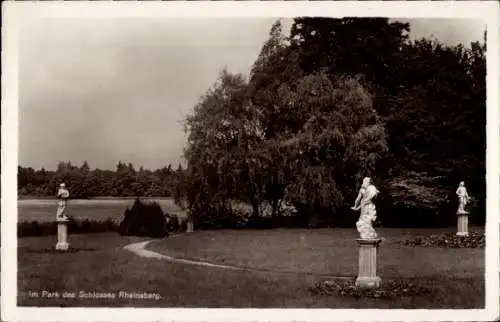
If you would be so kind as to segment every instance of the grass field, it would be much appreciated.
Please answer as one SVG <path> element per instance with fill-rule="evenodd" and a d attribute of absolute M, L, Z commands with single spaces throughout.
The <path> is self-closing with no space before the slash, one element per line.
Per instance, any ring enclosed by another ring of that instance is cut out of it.
<path fill-rule="evenodd" d="M 357 244 L 355 240 L 358 236 L 356 229 L 280 229 L 259 232 L 251 230 L 226 230 L 222 233 L 217 231 L 198 231 L 195 237 L 186 234 L 173 238 L 156 241 L 148 245 L 148 249 L 178 258 L 191 259 L 199 259 L 214 263 L 267 270 L 286 272 L 308 273 L 318 275 L 324 274 L 333 276 L 354 277 L 357 270 Z M 484 249 L 455 249 L 412 247 L 399 245 L 399 241 L 407 237 L 428 234 L 430 229 L 389 229 L 379 228 L 378 233 L 385 238 L 380 247 L 378 258 L 379 262 L 378 269 L 380 275 L 389 278 L 407 277 L 412 278 L 439 278 L 440 276 L 475 277 L 484 275 Z M 433 229 L 434 233 L 449 231 L 452 229 Z"/>
<path fill-rule="evenodd" d="M 122 220 L 125 209 L 133 204 L 134 199 L 128 198 L 118 198 L 102 199 L 97 199 L 83 200 L 75 199 L 69 200 L 67 210 L 68 215 L 76 219 L 83 219 L 104 220 L 108 218 L 118 221 Z M 53 221 L 55 217 L 58 202 L 54 199 L 22 199 L 18 201 L 18 221 L 38 221 L 40 222 Z M 164 212 L 172 214 L 183 215 L 183 213 L 179 207 L 175 205 L 171 198 L 145 198 L 158 201 Z"/>
<path fill-rule="evenodd" d="M 202 231 L 154 241 L 147 249 L 173 256 L 254 268 L 258 270 L 237 271 L 196 266 L 140 257 L 123 249 L 124 245 L 145 239 L 130 237 L 121 237 L 114 233 L 69 236 L 73 252 L 64 254 L 54 253 L 55 236 L 20 238 L 18 248 L 18 273 L 19 305 L 34 306 L 80 306 L 193 307 L 360 308 L 480 308 L 484 306 L 484 249 L 445 249 L 413 248 L 400 246 L 397 242 L 406 236 L 437 233 L 437 230 L 380 229 L 380 234 L 386 238 L 380 248 L 379 275 L 386 280 L 400 277 L 433 289 L 433 293 L 425 296 L 403 297 L 396 300 L 378 299 L 361 299 L 313 294 L 309 289 L 315 282 L 324 279 L 324 275 L 355 276 L 357 252 L 355 229 L 280 230 Z M 117 292 L 121 291 L 158 293 L 162 297 L 156 300 L 102 299 L 76 298 L 72 299 L 48 298 L 49 292 L 66 292 Z M 35 298 L 31 292 L 38 292 L 40 296 L 45 289 L 45 296 Z"/>

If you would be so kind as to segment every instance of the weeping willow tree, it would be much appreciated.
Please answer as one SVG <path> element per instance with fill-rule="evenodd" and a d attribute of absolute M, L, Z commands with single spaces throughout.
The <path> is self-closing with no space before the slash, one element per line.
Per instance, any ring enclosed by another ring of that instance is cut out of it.
<path fill-rule="evenodd" d="M 262 198 L 266 177 L 264 172 L 265 166 L 265 159 L 251 152 L 259 147 L 263 140 L 263 135 L 261 131 L 259 110 L 253 107 L 247 95 L 247 82 L 244 76 L 240 74 L 231 74 L 227 70 L 223 70 L 214 86 L 206 92 L 194 109 L 193 114 L 186 119 L 186 130 L 188 134 L 188 140 L 185 152 L 185 157 L 188 162 L 186 178 L 188 185 L 185 189 L 191 215 L 199 217 L 224 214 L 231 204 L 231 200 L 236 199 L 252 204 L 254 211 L 258 215 L 259 205 Z"/>
<path fill-rule="evenodd" d="M 280 142 L 279 146 L 283 161 L 282 170 L 288 179 L 285 183 L 285 198 L 308 209 L 312 214 L 322 210 L 327 210 L 331 213 L 348 203 L 346 199 L 352 197 L 359 182 L 364 176 L 373 176 L 378 163 L 384 159 L 387 149 L 385 129 L 372 106 L 372 98 L 356 78 L 327 75 L 324 71 L 303 77 L 292 83 L 283 85 L 280 89 L 279 113 L 283 116 L 281 125 L 275 139 Z"/>

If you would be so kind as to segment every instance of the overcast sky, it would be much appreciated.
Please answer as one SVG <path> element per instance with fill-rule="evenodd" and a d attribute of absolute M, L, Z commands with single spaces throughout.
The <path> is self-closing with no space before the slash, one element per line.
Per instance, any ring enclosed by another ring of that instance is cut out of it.
<path fill-rule="evenodd" d="M 226 66 L 230 72 L 248 74 L 275 19 L 236 18 L 232 19 L 198 19 L 84 19 L 32 21 L 23 25 L 20 33 L 19 64 L 19 165 L 38 168 L 54 169 L 58 161 L 71 161 L 79 165 L 86 159 L 91 167 L 114 169 L 119 160 L 154 169 L 171 163 L 176 167 L 181 160 L 185 136 L 181 122 L 191 111 L 198 99 L 215 81 L 220 70 Z M 411 19 L 412 37 L 419 38 L 433 35 L 442 41 L 450 44 L 467 43 L 483 38 L 484 23 L 476 20 L 428 19 Z M 290 27 L 289 19 L 284 25 Z"/>

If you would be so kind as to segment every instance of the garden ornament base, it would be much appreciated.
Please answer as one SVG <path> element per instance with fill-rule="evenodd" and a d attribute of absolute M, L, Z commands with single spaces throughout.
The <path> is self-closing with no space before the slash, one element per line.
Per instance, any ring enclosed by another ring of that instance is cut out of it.
<path fill-rule="evenodd" d="M 467 236 L 469 235 L 468 228 L 468 213 L 466 212 L 461 212 L 456 214 L 458 215 L 457 222 L 457 231 L 456 235 L 459 236 Z"/>
<path fill-rule="evenodd" d="M 355 285 L 360 288 L 379 288 L 381 284 L 381 278 L 377 276 L 377 255 L 379 244 L 383 241 L 379 238 L 374 239 L 357 239 L 358 244 L 359 246 L 358 251 L 358 276 L 356 280 Z"/>
<path fill-rule="evenodd" d="M 194 232 L 194 225 L 192 221 L 188 221 L 187 224 L 187 231 L 188 233 L 193 232 Z"/>
<path fill-rule="evenodd" d="M 59 251 L 66 251 L 69 249 L 68 236 L 68 224 L 69 220 L 66 216 L 62 218 L 58 218 L 57 220 L 58 228 L 58 241 L 56 245 L 55 249 Z"/>

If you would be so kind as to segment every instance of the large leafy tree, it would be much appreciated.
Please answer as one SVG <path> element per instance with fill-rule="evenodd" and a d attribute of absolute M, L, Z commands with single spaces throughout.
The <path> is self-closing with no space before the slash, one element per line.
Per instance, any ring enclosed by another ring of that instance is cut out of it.
<path fill-rule="evenodd" d="M 451 210 L 446 208 L 452 199 L 455 186 L 461 179 L 469 182 L 469 186 L 479 198 L 484 197 L 485 117 L 485 46 L 474 42 L 469 49 L 463 46 L 446 46 L 435 40 L 408 41 L 409 25 L 386 19 L 347 18 L 343 19 L 315 18 L 296 18 L 291 31 L 292 46 L 299 55 L 299 65 L 307 75 L 325 69 L 332 75 L 339 73 L 346 75 L 362 74 L 362 84 L 374 95 L 374 107 L 387 129 L 390 158 L 377 170 L 381 175 L 385 175 L 384 188 L 391 198 L 390 203 L 421 211 L 426 209 L 435 214 L 441 210 L 453 214 Z"/>
<path fill-rule="evenodd" d="M 282 33 L 279 19 L 271 28 L 269 38 L 265 43 L 250 73 L 249 93 L 254 107 L 260 111 L 261 121 L 266 140 L 261 149 L 256 152 L 268 158 L 266 196 L 275 208 L 280 198 L 286 198 L 313 208 L 336 208 L 342 205 L 346 192 L 349 196 L 348 186 L 355 186 L 355 182 L 360 176 L 372 173 L 377 162 L 382 159 L 387 149 L 386 144 L 385 130 L 373 107 L 373 98 L 356 76 L 340 76 L 327 68 L 310 71 L 304 63 L 304 56 L 297 37 L 292 34 L 292 39 L 285 38 Z"/>
<path fill-rule="evenodd" d="M 479 201 L 485 197 L 485 128 L 486 124 L 485 67 L 484 47 L 476 43 L 469 48 L 462 46 L 446 46 L 434 40 L 423 39 L 408 44 L 404 47 L 405 55 L 398 72 L 401 82 L 401 88 L 399 92 L 391 96 L 387 103 L 395 113 L 386 116 L 385 120 L 390 133 L 390 145 L 393 158 L 393 171 L 395 175 L 391 191 L 394 197 L 394 203 L 415 209 L 428 209 L 434 213 L 444 212 L 454 222 L 452 206 L 456 203 L 453 193 L 458 182 L 464 180 Z M 484 205 L 479 202 L 476 213 L 484 213 Z"/>
<path fill-rule="evenodd" d="M 266 143 L 260 145 L 259 149 L 252 152 L 256 160 L 260 160 L 261 173 L 266 179 L 264 185 L 265 189 L 263 198 L 271 204 L 273 216 L 279 215 L 279 207 L 284 197 L 286 184 L 289 177 L 294 175 L 291 167 L 292 163 L 287 156 L 287 151 L 282 148 L 280 141 L 283 131 L 288 125 L 288 106 L 283 103 L 287 94 L 283 89 L 283 84 L 289 84 L 295 81 L 303 75 L 303 71 L 299 67 L 296 53 L 291 50 L 288 39 L 283 35 L 281 21 L 277 20 L 270 29 L 269 37 L 264 44 L 250 72 L 247 94 L 253 108 L 257 110 L 260 124 Z"/>
<path fill-rule="evenodd" d="M 210 205 L 224 207 L 227 201 L 234 197 L 251 203 L 254 208 L 254 213 L 258 215 L 260 201 L 263 194 L 265 176 L 262 172 L 262 160 L 248 152 L 257 148 L 263 137 L 258 115 L 259 110 L 252 107 L 252 103 L 247 99 L 247 82 L 243 76 L 231 74 L 224 69 L 220 74 L 218 82 L 203 96 L 195 107 L 194 113 L 186 119 L 186 129 L 189 133 L 185 156 L 188 163 L 187 171 L 191 185 L 188 198 L 194 212 Z"/>
<path fill-rule="evenodd" d="M 308 74 L 326 68 L 329 73 L 349 75 L 364 75 L 367 84 L 372 92 L 383 91 L 393 91 L 398 89 L 397 76 L 394 72 L 402 53 L 401 51 L 408 39 L 410 29 L 408 24 L 390 20 L 386 18 L 344 18 L 343 19 L 300 17 L 295 19 L 291 29 L 291 37 L 292 44 L 300 55 L 300 65 Z M 378 110 L 378 102 L 375 102 Z"/>
<path fill-rule="evenodd" d="M 284 84 L 281 89 L 283 97 L 282 108 L 286 110 L 287 126 L 282 127 L 276 137 L 285 153 L 283 169 L 289 173 L 291 179 L 286 184 L 287 198 L 314 211 L 325 209 L 335 210 L 341 207 L 347 202 L 345 197 L 352 197 L 354 188 L 363 176 L 376 175 L 376 165 L 383 160 L 387 151 L 385 129 L 372 105 L 372 97 L 356 78 L 328 75 L 325 71 L 300 78 L 290 85 Z"/>

